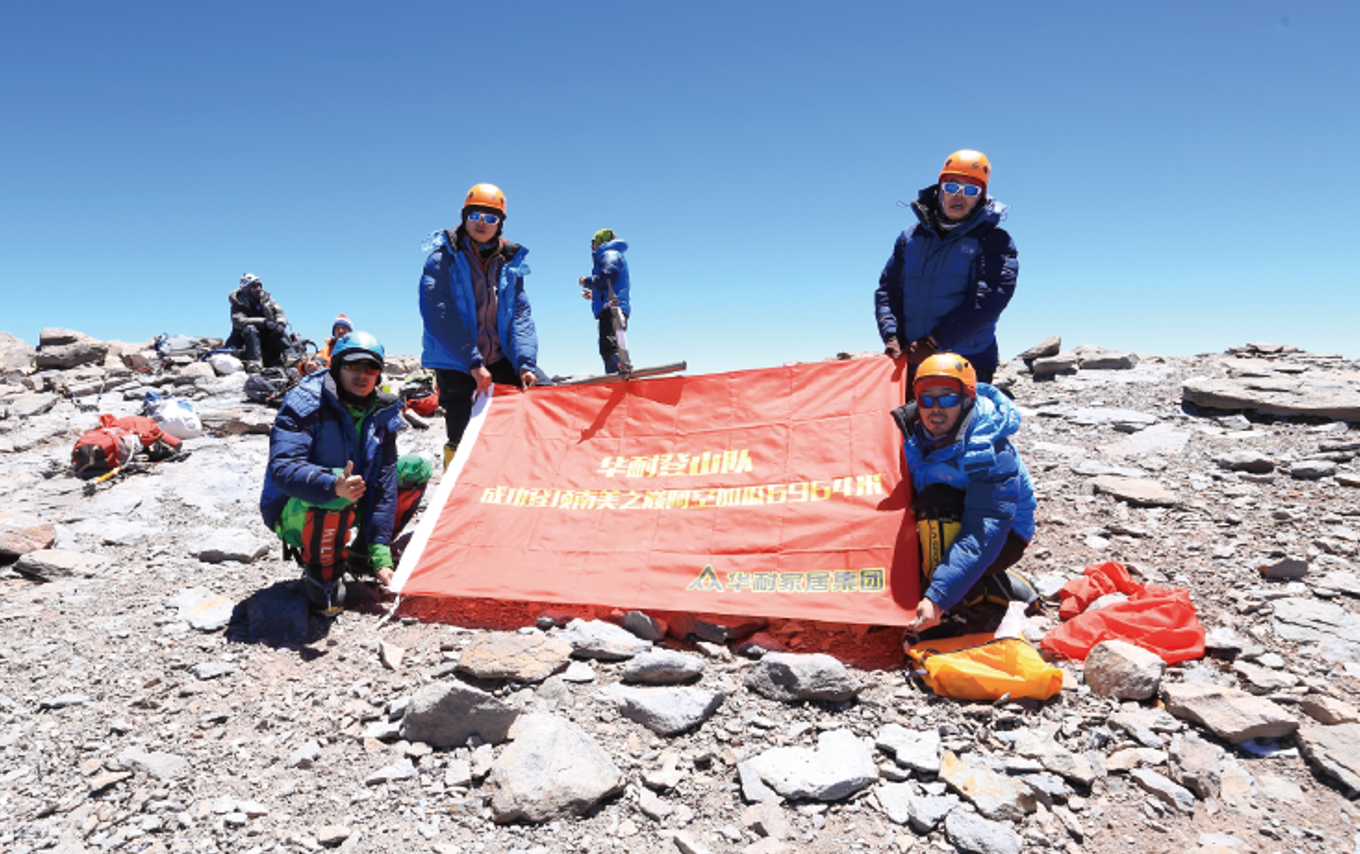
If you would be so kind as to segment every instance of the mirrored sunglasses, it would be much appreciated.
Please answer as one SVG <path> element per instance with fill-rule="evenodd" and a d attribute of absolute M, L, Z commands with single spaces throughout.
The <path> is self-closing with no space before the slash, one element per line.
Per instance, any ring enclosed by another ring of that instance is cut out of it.
<path fill-rule="evenodd" d="M 940 185 L 945 192 L 952 195 L 957 195 L 961 193 L 966 197 L 970 198 L 975 197 L 981 194 L 982 188 L 976 185 L 957 182 L 945 182 Z"/>
<path fill-rule="evenodd" d="M 376 363 L 365 361 L 354 361 L 342 364 L 342 369 L 348 372 L 355 373 L 360 373 L 370 375 L 381 373 L 381 369 Z"/>
<path fill-rule="evenodd" d="M 475 211 L 471 211 L 465 216 L 469 221 L 476 222 L 483 222 L 489 225 L 495 225 L 501 221 L 499 215 Z"/>
<path fill-rule="evenodd" d="M 924 409 L 934 408 L 937 406 L 941 408 L 950 408 L 959 404 L 962 396 L 958 393 L 950 393 L 939 395 L 920 395 L 916 398 L 919 406 Z"/>

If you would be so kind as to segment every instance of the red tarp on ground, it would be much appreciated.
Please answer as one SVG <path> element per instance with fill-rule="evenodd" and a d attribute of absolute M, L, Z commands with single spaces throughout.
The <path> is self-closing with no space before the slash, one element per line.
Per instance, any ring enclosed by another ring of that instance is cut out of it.
<path fill-rule="evenodd" d="M 537 389 L 527 393 L 500 386 L 474 421 L 399 566 L 394 587 L 404 595 L 455 596 L 902 626 L 912 618 L 919 595 L 917 546 L 899 434 L 889 413 L 902 400 L 902 372 L 890 359 L 870 358 L 712 375 L 651 379 L 626 383 Z"/>

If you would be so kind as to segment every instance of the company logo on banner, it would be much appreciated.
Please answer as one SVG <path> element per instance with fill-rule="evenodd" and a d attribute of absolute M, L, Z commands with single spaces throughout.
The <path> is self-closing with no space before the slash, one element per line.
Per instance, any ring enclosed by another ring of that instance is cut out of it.
<path fill-rule="evenodd" d="M 891 360 L 879 358 L 723 374 L 521 392 L 502 388 L 475 420 L 460 452 L 403 558 L 396 583 L 405 595 L 467 596 L 661 610 L 811 618 L 823 621 L 900 624 L 910 620 L 919 594 L 914 520 L 910 518 L 898 432 L 889 413 L 901 400 L 900 378 Z"/>

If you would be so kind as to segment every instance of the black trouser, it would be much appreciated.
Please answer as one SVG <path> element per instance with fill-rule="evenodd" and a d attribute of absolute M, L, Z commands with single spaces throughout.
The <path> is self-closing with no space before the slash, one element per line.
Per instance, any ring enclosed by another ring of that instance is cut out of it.
<path fill-rule="evenodd" d="M 619 365 L 619 348 L 617 332 L 614 327 L 613 312 L 607 305 L 597 317 L 599 334 L 599 352 L 603 360 L 606 374 L 613 374 L 618 373 Z"/>
<path fill-rule="evenodd" d="M 247 325 L 242 330 L 234 331 L 225 346 L 242 347 L 245 352 L 243 361 L 262 362 L 265 367 L 283 366 L 287 347 L 284 333 L 271 331 L 263 326 Z"/>
<path fill-rule="evenodd" d="M 470 373 L 444 369 L 436 369 L 440 406 L 444 409 L 448 444 L 455 447 L 460 443 L 469 421 L 476 389 L 476 381 Z M 486 365 L 495 383 L 522 387 L 522 382 L 509 359 L 503 358 L 492 364 Z"/>

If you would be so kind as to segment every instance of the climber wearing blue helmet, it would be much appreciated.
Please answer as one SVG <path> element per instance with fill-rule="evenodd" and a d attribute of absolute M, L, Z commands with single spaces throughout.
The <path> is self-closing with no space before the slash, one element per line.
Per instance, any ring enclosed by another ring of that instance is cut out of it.
<path fill-rule="evenodd" d="M 335 342 L 330 369 L 307 376 L 285 396 L 270 434 L 270 452 L 260 504 L 265 524 L 285 542 L 285 554 L 302 564 L 309 602 L 330 616 L 337 612 L 345 597 L 344 571 L 373 574 L 386 586 L 393 574 L 392 540 L 414 510 L 419 498 L 399 494 L 401 487 L 423 490 L 432 470 L 430 461 L 417 456 L 398 459 L 397 433 L 404 425 L 401 400 L 378 389 L 385 358 L 383 345 L 368 332 L 354 331 Z M 358 530 L 352 547 L 348 544 L 351 527 Z"/>

